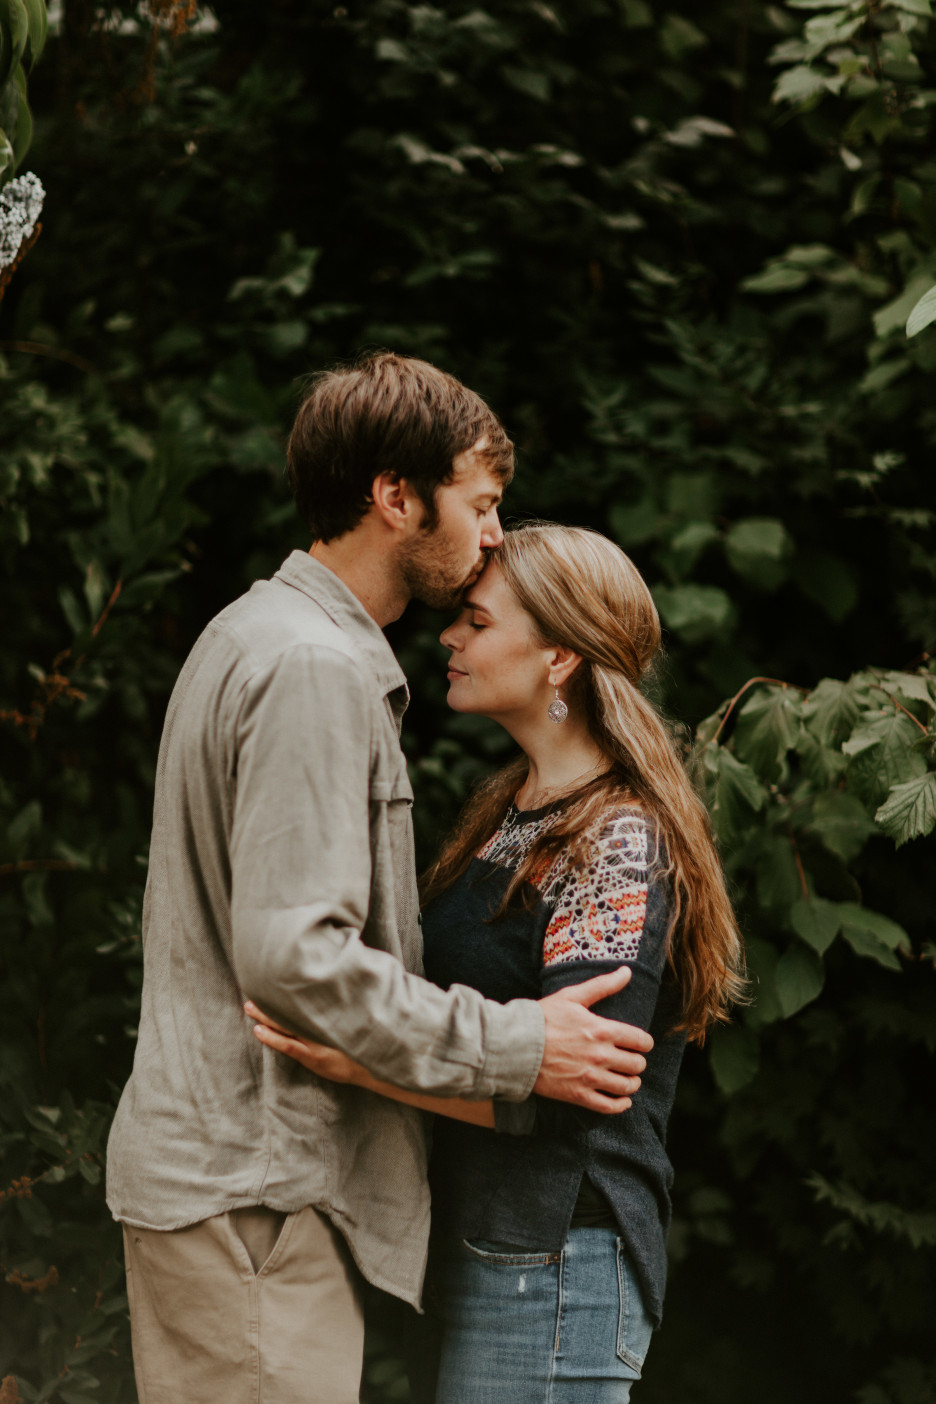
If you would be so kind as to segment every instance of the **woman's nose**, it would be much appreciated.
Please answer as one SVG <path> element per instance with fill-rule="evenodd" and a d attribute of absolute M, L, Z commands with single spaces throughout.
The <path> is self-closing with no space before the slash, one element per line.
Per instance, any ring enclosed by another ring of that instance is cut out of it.
<path fill-rule="evenodd" d="M 449 625 L 440 636 L 440 643 L 445 647 L 454 650 L 460 649 L 460 645 L 455 625 Z"/>

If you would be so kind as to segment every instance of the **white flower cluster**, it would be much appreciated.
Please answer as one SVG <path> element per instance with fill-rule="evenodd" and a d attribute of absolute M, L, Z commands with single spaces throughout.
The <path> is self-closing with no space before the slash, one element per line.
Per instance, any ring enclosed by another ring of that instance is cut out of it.
<path fill-rule="evenodd" d="M 38 177 L 31 172 L 12 179 L 0 192 L 0 270 L 15 262 L 23 242 L 32 236 L 41 212 L 45 195 L 44 187 Z"/>

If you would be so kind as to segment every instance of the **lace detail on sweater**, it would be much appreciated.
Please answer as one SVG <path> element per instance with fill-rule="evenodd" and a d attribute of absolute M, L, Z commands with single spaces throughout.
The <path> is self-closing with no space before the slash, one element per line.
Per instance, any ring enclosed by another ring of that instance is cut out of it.
<path fill-rule="evenodd" d="M 636 959 L 645 922 L 649 871 L 648 837 L 649 827 L 644 816 L 633 812 L 617 815 L 599 834 L 586 867 L 569 874 L 559 888 L 544 940 L 544 964 L 551 965 L 580 960 L 597 959 L 627 961 Z"/>
<path fill-rule="evenodd" d="M 544 942 L 544 964 L 549 965 L 592 959 L 626 962 L 637 958 L 645 921 L 650 863 L 649 846 L 650 827 L 644 815 L 632 809 L 618 812 L 596 835 L 585 866 L 572 869 L 565 854 L 532 874 L 532 880 L 546 903 L 552 907 Z M 558 811 L 522 825 L 517 823 L 517 813 L 512 807 L 502 825 L 476 856 L 515 870 L 523 861 L 538 837 L 558 819 Z"/>

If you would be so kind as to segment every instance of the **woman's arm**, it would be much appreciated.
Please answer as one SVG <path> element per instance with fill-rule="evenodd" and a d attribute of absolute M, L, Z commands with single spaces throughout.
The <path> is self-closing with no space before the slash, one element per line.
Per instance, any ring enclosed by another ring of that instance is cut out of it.
<path fill-rule="evenodd" d="M 410 1092 L 375 1078 L 368 1070 L 339 1050 L 290 1034 L 270 1019 L 251 1001 L 244 1005 L 245 1012 L 256 1021 L 253 1033 L 264 1045 L 291 1057 L 316 1075 L 327 1080 L 354 1085 L 410 1106 L 483 1127 L 495 1128 L 493 1102 L 429 1096 Z"/>

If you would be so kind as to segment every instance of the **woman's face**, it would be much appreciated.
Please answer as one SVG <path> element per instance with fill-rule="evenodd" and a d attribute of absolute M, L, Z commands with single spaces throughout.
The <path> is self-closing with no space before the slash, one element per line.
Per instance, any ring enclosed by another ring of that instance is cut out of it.
<path fill-rule="evenodd" d="M 538 642 L 532 620 L 516 600 L 497 565 L 490 562 L 465 596 L 462 610 L 456 621 L 441 634 L 441 643 L 451 651 L 448 675 L 450 685 L 447 700 L 450 707 L 459 712 L 476 713 L 504 721 L 543 714 L 553 694 L 548 679 L 555 651 Z"/>

